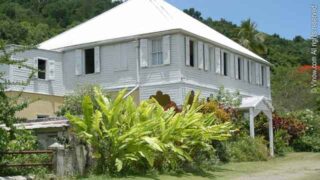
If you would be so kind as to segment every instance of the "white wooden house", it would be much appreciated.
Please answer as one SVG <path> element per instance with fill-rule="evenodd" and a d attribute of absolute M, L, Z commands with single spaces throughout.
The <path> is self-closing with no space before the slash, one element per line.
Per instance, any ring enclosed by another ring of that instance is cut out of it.
<path fill-rule="evenodd" d="M 61 103 L 59 98 L 75 89 L 80 84 L 99 84 L 104 88 L 111 91 L 117 91 L 123 88 L 127 88 L 136 94 L 138 100 L 147 99 L 158 91 L 168 94 L 173 101 L 181 105 L 187 93 L 192 90 L 201 91 L 202 97 L 208 97 L 216 92 L 222 86 L 231 91 L 239 90 L 244 99 L 241 108 L 249 110 L 251 123 L 251 135 L 254 136 L 253 119 L 259 112 L 264 111 L 270 119 L 270 126 L 272 127 L 271 115 L 272 111 L 270 85 L 270 63 L 242 46 L 162 0 L 130 0 L 44 42 L 39 45 L 38 49 L 33 50 L 18 54 L 12 58 L 20 59 L 27 58 L 30 64 L 46 72 L 39 74 L 24 91 L 33 95 L 45 97 L 49 102 L 45 101 L 32 110 L 34 119 L 36 115 L 40 116 L 53 115 L 54 110 L 49 110 L 49 114 L 40 111 L 44 108 L 52 108 Z M 28 77 L 28 71 L 11 65 L 10 67 L 0 67 L 12 81 L 21 81 Z M 13 92 L 22 88 L 17 86 L 12 86 L 9 90 Z M 271 127 L 269 137 L 273 140 Z M 56 98 L 50 100 L 51 96 Z"/>

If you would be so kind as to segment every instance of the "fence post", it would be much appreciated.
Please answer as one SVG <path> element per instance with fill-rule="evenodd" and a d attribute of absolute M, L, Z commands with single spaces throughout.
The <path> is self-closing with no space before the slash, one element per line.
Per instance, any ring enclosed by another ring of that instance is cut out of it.
<path fill-rule="evenodd" d="M 64 175 L 64 167 L 65 169 L 64 162 L 64 158 L 65 150 L 64 146 L 58 143 L 55 143 L 51 145 L 50 144 L 49 149 L 54 150 L 53 164 L 53 168 L 55 172 L 58 177 L 63 177 Z"/>

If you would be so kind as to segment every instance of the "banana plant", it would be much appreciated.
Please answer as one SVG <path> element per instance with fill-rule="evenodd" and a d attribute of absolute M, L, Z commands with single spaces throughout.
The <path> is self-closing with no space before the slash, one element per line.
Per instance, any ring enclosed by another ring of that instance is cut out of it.
<path fill-rule="evenodd" d="M 78 136 L 81 139 L 88 143 L 93 149 L 93 153 L 98 162 L 97 168 L 100 173 L 115 173 L 129 169 L 144 164 L 144 167 L 155 168 L 160 168 L 165 164 L 173 167 L 177 166 L 180 162 L 189 161 L 193 161 L 192 153 L 199 150 L 208 151 L 212 150 L 211 143 L 212 140 L 226 140 L 230 135 L 231 125 L 227 123 L 221 124 L 217 124 L 213 115 L 204 115 L 198 111 L 202 108 L 199 104 L 199 93 L 196 94 L 192 105 L 188 105 L 187 100 L 181 113 L 176 113 L 173 108 L 165 111 L 161 105 L 154 99 L 143 101 L 138 105 L 135 104 L 132 97 L 124 98 L 126 90 L 122 90 L 114 100 L 112 100 L 104 96 L 99 89 L 95 89 L 95 99 L 85 96 L 82 103 L 83 113 L 81 117 L 68 114 L 66 116 L 70 121 L 73 130 Z M 93 101 L 98 104 L 98 108 L 94 110 Z"/>

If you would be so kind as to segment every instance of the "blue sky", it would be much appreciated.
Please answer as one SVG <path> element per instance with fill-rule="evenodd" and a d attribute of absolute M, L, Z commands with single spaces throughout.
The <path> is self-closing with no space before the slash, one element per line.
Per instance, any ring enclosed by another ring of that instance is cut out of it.
<path fill-rule="evenodd" d="M 297 35 L 300 35 L 305 38 L 309 38 L 311 29 L 311 3 L 318 3 L 318 10 L 320 10 L 320 1 L 312 0 L 168 0 L 166 1 L 181 9 L 193 7 L 201 12 L 204 18 L 211 17 L 215 20 L 223 18 L 232 22 L 238 24 L 245 19 L 250 18 L 257 23 L 259 30 L 271 34 L 276 33 L 285 38 L 291 39 Z"/>

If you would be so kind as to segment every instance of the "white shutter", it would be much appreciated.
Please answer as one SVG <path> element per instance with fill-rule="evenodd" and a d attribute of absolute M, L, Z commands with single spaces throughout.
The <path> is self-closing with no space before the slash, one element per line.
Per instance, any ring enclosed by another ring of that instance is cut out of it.
<path fill-rule="evenodd" d="M 270 68 L 268 65 L 266 68 L 266 79 L 267 87 L 270 87 L 270 78 L 271 80 L 270 72 Z"/>
<path fill-rule="evenodd" d="M 186 60 L 185 58 L 186 62 L 186 65 L 189 66 L 190 66 L 190 39 L 191 38 L 187 37 L 185 39 L 185 54 Z"/>
<path fill-rule="evenodd" d="M 35 70 L 38 70 L 38 58 L 34 58 L 34 62 L 33 67 Z M 37 71 L 33 74 L 33 78 L 38 78 L 38 72 Z"/>
<path fill-rule="evenodd" d="M 141 39 L 140 42 L 140 67 L 147 67 L 148 65 L 148 40 L 146 39 Z"/>
<path fill-rule="evenodd" d="M 164 36 L 162 39 L 163 56 L 163 63 L 166 64 L 170 64 L 171 60 L 170 47 L 170 35 L 166 35 L 168 36 Z"/>
<path fill-rule="evenodd" d="M 229 58 L 228 62 L 229 62 L 227 69 L 228 72 L 227 73 L 230 77 L 235 78 L 235 67 L 234 69 L 235 65 L 235 55 L 233 53 L 229 53 Z"/>
<path fill-rule="evenodd" d="M 48 60 L 47 63 L 48 67 L 47 68 L 47 73 L 46 71 L 48 79 L 49 80 L 54 80 L 55 78 L 55 61 L 51 60 Z"/>
<path fill-rule="evenodd" d="M 94 49 L 94 67 L 95 73 L 99 73 L 101 68 L 100 67 L 100 47 L 98 46 L 97 45 Z"/>
<path fill-rule="evenodd" d="M 221 74 L 221 57 L 220 48 L 216 47 L 215 50 L 215 72 L 219 74 Z"/>
<path fill-rule="evenodd" d="M 257 63 L 255 63 L 255 73 L 256 81 L 255 81 L 258 86 L 260 83 L 260 71 L 259 64 Z"/>
<path fill-rule="evenodd" d="M 238 79 L 239 79 L 239 67 L 238 60 L 239 56 L 235 55 L 235 62 L 234 60 L 235 64 L 235 69 L 234 67 L 235 71 L 235 78 Z"/>
<path fill-rule="evenodd" d="M 204 67 L 204 55 L 203 48 L 204 50 L 203 46 L 203 42 L 200 41 L 196 44 L 198 44 L 198 54 L 197 52 L 198 56 L 198 67 L 199 69 L 203 69 Z"/>
<path fill-rule="evenodd" d="M 209 56 L 210 54 L 209 60 L 211 63 L 210 62 L 211 66 L 211 68 L 214 72 L 215 70 L 215 51 L 214 53 L 215 49 L 214 47 L 210 47 L 209 50 Z"/>
<path fill-rule="evenodd" d="M 248 70 L 249 72 L 248 67 L 248 63 L 247 59 L 244 59 L 243 62 L 243 77 L 244 81 L 248 81 Z"/>
<path fill-rule="evenodd" d="M 210 70 L 210 57 L 209 46 L 210 45 L 206 44 L 204 46 L 204 57 L 205 61 L 204 64 L 204 68 L 206 71 Z"/>
<path fill-rule="evenodd" d="M 75 75 L 81 75 L 82 73 L 82 64 L 83 60 L 82 55 L 83 51 L 79 49 L 75 51 Z"/>

